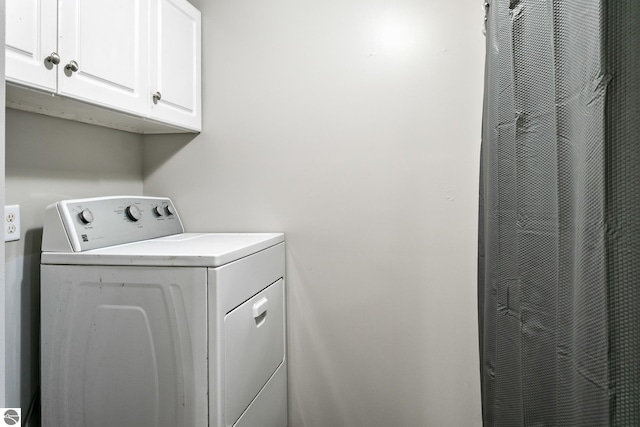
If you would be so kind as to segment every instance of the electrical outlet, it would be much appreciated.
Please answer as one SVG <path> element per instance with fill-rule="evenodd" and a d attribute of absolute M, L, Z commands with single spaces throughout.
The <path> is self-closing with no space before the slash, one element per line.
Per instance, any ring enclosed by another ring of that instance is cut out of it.
<path fill-rule="evenodd" d="M 5 218 L 4 222 L 5 236 L 5 242 L 19 240 L 21 231 L 20 224 L 20 205 L 7 205 L 4 210 Z"/>

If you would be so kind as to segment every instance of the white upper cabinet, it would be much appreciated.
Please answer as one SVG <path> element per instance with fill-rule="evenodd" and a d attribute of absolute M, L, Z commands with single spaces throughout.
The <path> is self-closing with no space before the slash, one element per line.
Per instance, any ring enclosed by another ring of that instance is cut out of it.
<path fill-rule="evenodd" d="M 57 51 L 57 0 L 6 0 L 6 80 L 27 85 L 44 90 L 56 91 L 56 67 L 51 60 L 56 61 L 55 56 Z M 54 57 L 49 57 L 53 53 Z"/>
<path fill-rule="evenodd" d="M 149 83 L 148 79 L 149 49 L 148 30 L 149 0 L 58 0 L 60 5 L 58 36 L 58 48 L 61 61 L 59 66 L 58 89 L 59 94 L 128 112 L 147 115 L 150 104 L 147 97 Z"/>
<path fill-rule="evenodd" d="M 199 132 L 201 128 L 201 13 L 185 0 L 7 0 L 6 26 L 7 38 L 6 46 L 7 106 L 104 126 L 142 133 Z"/>
<path fill-rule="evenodd" d="M 151 82 L 150 86 L 152 94 L 151 117 L 199 131 L 201 126 L 201 19 L 200 12 L 185 0 L 158 0 L 153 3 L 151 17 Z"/>

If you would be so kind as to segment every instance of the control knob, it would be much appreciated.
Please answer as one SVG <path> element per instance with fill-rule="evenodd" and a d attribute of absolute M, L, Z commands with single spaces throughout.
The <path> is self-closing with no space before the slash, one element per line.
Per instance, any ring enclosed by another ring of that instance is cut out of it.
<path fill-rule="evenodd" d="M 142 215 L 140 210 L 137 206 L 133 205 L 129 205 L 125 210 L 125 212 L 128 218 L 133 221 L 137 221 L 140 220 Z"/>
<path fill-rule="evenodd" d="M 173 206 L 170 204 L 165 207 L 165 210 L 168 216 L 169 214 L 170 216 L 175 214 L 175 210 Z"/>
<path fill-rule="evenodd" d="M 152 210 L 155 215 L 159 217 L 165 216 L 164 215 L 164 211 L 162 207 L 163 206 L 155 206 Z"/>
<path fill-rule="evenodd" d="M 83 210 L 78 214 L 79 216 L 81 221 L 85 224 L 89 224 L 94 221 L 94 217 L 91 211 L 88 208 Z"/>

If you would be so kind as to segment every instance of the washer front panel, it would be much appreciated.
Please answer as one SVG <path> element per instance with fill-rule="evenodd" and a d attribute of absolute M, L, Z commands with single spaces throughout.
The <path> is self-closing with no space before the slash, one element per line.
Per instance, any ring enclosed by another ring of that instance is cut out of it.
<path fill-rule="evenodd" d="M 180 268 L 44 265 L 42 269 L 41 370 L 43 426 L 105 426 L 130 425 L 155 427 L 200 426 L 207 417 L 208 390 L 207 383 L 207 270 L 203 268 Z"/>

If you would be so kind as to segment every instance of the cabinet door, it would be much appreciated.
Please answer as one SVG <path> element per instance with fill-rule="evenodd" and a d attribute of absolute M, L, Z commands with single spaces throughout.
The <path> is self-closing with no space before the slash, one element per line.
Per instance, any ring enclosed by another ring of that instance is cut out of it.
<path fill-rule="evenodd" d="M 60 8 L 59 31 L 59 50 L 62 61 L 59 66 L 58 93 L 64 95 L 102 106 L 148 116 L 148 44 L 149 0 L 59 0 Z M 77 64 L 77 71 L 73 71 L 66 66 L 73 61 Z"/>
<path fill-rule="evenodd" d="M 6 0 L 6 80 L 53 92 L 56 88 L 56 65 L 45 60 L 50 54 L 56 52 L 57 26 L 57 0 Z"/>
<path fill-rule="evenodd" d="M 195 131 L 201 131 L 201 13 L 185 0 L 152 0 L 151 31 L 151 117 Z M 158 94 L 161 96 L 153 98 L 153 94 Z"/>

